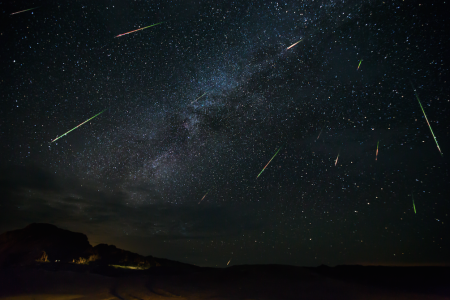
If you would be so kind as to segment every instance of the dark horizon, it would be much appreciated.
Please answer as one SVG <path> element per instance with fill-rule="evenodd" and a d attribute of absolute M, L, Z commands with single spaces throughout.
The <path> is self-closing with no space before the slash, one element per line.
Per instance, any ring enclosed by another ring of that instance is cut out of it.
<path fill-rule="evenodd" d="M 307 266 L 287 264 L 277 264 L 269 262 L 267 263 L 257 263 L 252 265 L 288 265 L 300 267 L 336 267 L 351 267 L 355 266 L 378 267 L 450 267 L 450 264 L 434 263 L 425 263 L 427 262 L 419 263 L 395 263 L 379 264 L 368 262 L 359 262 L 348 264 L 344 264 L 330 265 L 322 264 L 314 266 Z M 129 251 L 129 249 L 118 247 L 117 245 L 105 243 L 99 243 L 95 244 L 90 241 L 89 236 L 87 236 L 88 240 L 92 247 L 102 244 L 111 245 L 123 250 Z M 31 223 L 24 227 L 6 231 L 9 232 L 17 230 L 21 230 L 31 225 L 49 224 L 47 223 Z M 155 255 L 149 254 L 135 253 L 145 257 L 148 256 L 156 257 Z M 232 265 L 227 265 L 223 266 L 222 265 L 218 265 L 214 267 L 218 267 L 221 268 L 231 266 Z M 204 266 L 200 265 L 195 265 L 201 267 L 212 267 L 208 265 Z M 171 258 L 161 256 L 160 258 L 167 259 Z M 250 265 L 252 264 L 239 264 L 240 265 Z M 61 229 L 68 230 L 65 228 L 61 228 L 56 226 Z M 185 263 L 183 260 L 179 262 Z M 0 236 L 2 233 L 6 233 L 1 231 Z M 83 234 L 83 232 L 77 232 Z M 231 264 L 236 266 L 237 264 Z M 49 225 L 54 225 L 53 223 Z"/>
<path fill-rule="evenodd" d="M 33 2 L 10 2 L 1 4 L 0 57 L 3 69 L 0 79 L 3 98 L 0 107 L 0 233 L 24 227 L 31 223 L 47 223 L 87 235 L 92 246 L 103 242 L 129 251 L 202 266 L 221 267 L 246 264 L 283 264 L 299 266 L 340 265 L 450 265 L 449 221 L 450 204 L 448 195 L 450 142 L 448 112 L 450 107 L 449 66 L 450 49 L 448 16 L 449 4 L 414 1 L 305 1 L 301 2 L 237 1 L 232 4 L 209 1 L 159 1 L 132 3 L 120 0 L 91 3 L 64 3 L 49 0 Z M 125 35 L 119 35 L 157 23 L 157 25 Z"/>

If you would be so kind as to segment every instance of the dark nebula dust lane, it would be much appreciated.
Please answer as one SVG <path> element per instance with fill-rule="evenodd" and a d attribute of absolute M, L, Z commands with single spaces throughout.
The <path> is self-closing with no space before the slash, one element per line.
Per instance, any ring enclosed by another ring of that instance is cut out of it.
<path fill-rule="evenodd" d="M 135 252 L 178 260 L 203 266 L 226 266 L 231 257 L 231 264 L 278 263 L 308 266 L 346 264 L 380 264 L 399 265 L 448 264 L 449 203 L 446 189 L 449 179 L 449 44 L 448 3 L 409 1 L 239 1 L 218 3 L 211 1 L 166 1 L 137 2 L 113 1 L 62 3 L 51 1 L 1 3 L 1 55 L 0 154 L 2 158 L 0 168 L 0 230 L 16 229 L 33 222 L 44 222 L 88 234 L 91 243 L 110 243 Z"/>

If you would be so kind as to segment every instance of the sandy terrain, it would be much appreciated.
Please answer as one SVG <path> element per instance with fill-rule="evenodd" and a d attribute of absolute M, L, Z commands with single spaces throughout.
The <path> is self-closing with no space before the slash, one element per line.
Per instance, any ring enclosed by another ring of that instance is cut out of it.
<path fill-rule="evenodd" d="M 54 300 L 125 299 L 149 299 L 189 299 L 193 300 L 208 299 L 240 299 L 244 300 L 257 299 L 378 299 L 438 300 L 450 299 L 450 290 L 449 285 L 441 285 L 423 292 L 411 291 L 403 287 L 397 288 L 353 282 L 355 280 L 340 280 L 303 268 L 283 266 L 241 266 L 224 269 L 174 270 L 160 270 L 148 272 L 142 271 L 128 273 L 113 277 L 85 272 L 63 271 L 52 271 L 41 269 L 6 269 L 0 270 L 0 299 L 29 300 L 49 299 Z"/>

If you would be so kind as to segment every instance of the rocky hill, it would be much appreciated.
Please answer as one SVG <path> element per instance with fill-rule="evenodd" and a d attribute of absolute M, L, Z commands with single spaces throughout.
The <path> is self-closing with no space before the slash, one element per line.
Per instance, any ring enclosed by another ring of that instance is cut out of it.
<path fill-rule="evenodd" d="M 29 266 L 46 263 L 75 264 L 99 266 L 113 266 L 118 268 L 133 269 L 147 269 L 151 267 L 166 266 L 175 267 L 192 266 L 185 264 L 170 260 L 157 258 L 150 256 L 146 257 L 132 252 L 117 248 L 113 245 L 100 244 L 94 247 L 91 246 L 86 235 L 62 229 L 50 224 L 38 223 L 33 223 L 22 229 L 7 232 L 0 235 L 0 267 Z"/>
<path fill-rule="evenodd" d="M 87 236 L 81 233 L 77 233 L 62 229 L 50 224 L 39 224 L 33 223 L 22 229 L 7 232 L 0 235 L 0 267 L 9 266 L 20 266 L 32 264 L 37 260 L 45 262 L 50 261 L 63 261 L 61 262 L 72 261 L 76 258 L 89 256 L 92 248 L 88 240 Z"/>

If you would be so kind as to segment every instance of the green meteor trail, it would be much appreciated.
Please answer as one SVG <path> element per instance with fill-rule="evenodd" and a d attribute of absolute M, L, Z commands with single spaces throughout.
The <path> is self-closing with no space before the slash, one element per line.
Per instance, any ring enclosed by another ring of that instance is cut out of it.
<path fill-rule="evenodd" d="M 412 194 L 413 208 L 416 215 L 416 208 L 415 207 L 413 195 Z"/>
<path fill-rule="evenodd" d="M 258 175 L 257 178 L 260 176 L 270 163 L 273 159 L 278 153 L 281 149 L 283 146 L 281 146 L 270 160 Z"/>
<path fill-rule="evenodd" d="M 428 120 L 427 115 L 426 115 L 420 100 L 416 91 L 411 81 L 411 84 L 414 90 L 415 95 L 419 103 L 421 109 L 428 125 L 433 137 L 436 144 L 437 148 L 441 155 L 442 157 L 443 155 L 443 154 L 440 148 L 435 135 Z"/>
<path fill-rule="evenodd" d="M 361 59 L 358 65 L 357 69 L 358 71 L 363 60 Z"/>
<path fill-rule="evenodd" d="M 105 111 L 107 109 L 104 109 L 104 110 L 87 120 L 77 126 L 60 136 L 51 141 L 50 144 L 54 142 L 62 137 L 67 135 L 67 134 L 81 126 L 91 120 L 99 115 Z"/>
<path fill-rule="evenodd" d="M 204 94 L 198 97 L 198 98 L 191 102 L 191 104 L 195 103 L 195 102 L 207 94 L 207 92 L 204 93 Z"/>

